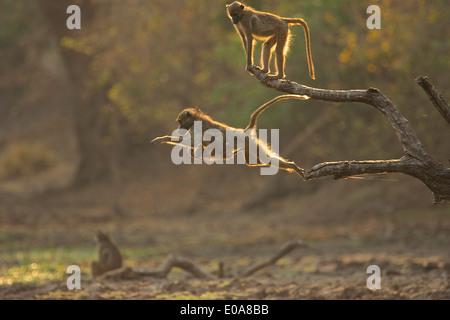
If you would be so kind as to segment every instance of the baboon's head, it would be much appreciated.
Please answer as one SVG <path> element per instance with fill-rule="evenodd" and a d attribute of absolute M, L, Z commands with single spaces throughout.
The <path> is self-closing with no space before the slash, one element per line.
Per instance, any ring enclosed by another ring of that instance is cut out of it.
<path fill-rule="evenodd" d="M 101 231 L 102 230 L 97 230 L 96 235 L 95 233 L 94 239 L 97 240 L 95 241 L 99 243 L 101 242 L 110 241 L 109 236 Z"/>
<path fill-rule="evenodd" d="M 241 19 L 244 13 L 245 6 L 241 3 L 237 1 L 236 1 L 231 4 L 226 6 L 228 15 L 232 21 L 233 24 L 237 24 Z"/>
<path fill-rule="evenodd" d="M 200 117 L 202 113 L 200 109 L 196 108 L 187 108 L 182 111 L 178 116 L 176 120 L 179 124 L 179 128 L 182 129 L 188 130 L 194 125 L 194 121 L 199 120 Z"/>

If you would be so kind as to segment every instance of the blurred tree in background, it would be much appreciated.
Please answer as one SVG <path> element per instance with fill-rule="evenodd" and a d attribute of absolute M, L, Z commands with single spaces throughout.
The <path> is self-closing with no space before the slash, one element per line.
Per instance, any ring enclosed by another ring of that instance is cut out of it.
<path fill-rule="evenodd" d="M 225 4 L 232 1 L 182 0 L 128 0 L 124 1 L 90 0 L 71 1 L 33 0 L 25 1 L 3 0 L 0 6 L 0 114 L 4 122 L 23 108 L 44 104 L 47 99 L 56 99 L 60 92 L 49 84 L 49 75 L 61 69 L 61 62 L 68 75 L 67 83 L 73 90 L 74 126 L 77 136 L 81 158 L 76 180 L 81 185 L 110 173 L 111 163 L 128 154 L 129 149 L 148 142 L 150 137 L 174 129 L 174 118 L 183 107 L 198 106 L 219 120 L 234 126 L 245 126 L 251 111 L 278 93 L 262 86 L 245 71 L 245 58 L 241 42 L 225 12 Z M 309 79 L 305 53 L 304 35 L 301 27 L 291 27 L 294 36 L 286 66 L 289 79 L 314 87 L 336 89 L 363 89 L 375 86 L 384 92 L 410 121 L 427 148 L 439 159 L 448 156 L 449 142 L 441 134 L 449 129 L 413 80 L 420 75 L 427 75 L 445 97 L 450 98 L 448 71 L 450 67 L 448 25 L 450 9 L 446 0 L 424 1 L 354 1 L 350 0 L 282 1 L 246 1 L 250 6 L 286 17 L 301 17 L 307 21 L 311 31 L 312 51 L 317 81 Z M 379 117 L 376 111 L 357 105 L 337 105 L 327 117 L 327 125 L 313 134 L 311 141 L 302 146 L 302 163 L 351 158 L 372 159 L 398 156 L 402 152 L 387 121 Z M 261 126 L 281 128 L 282 146 L 322 113 L 330 104 L 314 101 L 308 102 L 286 101 L 267 111 L 261 119 Z M 68 30 L 65 25 L 67 7 L 77 3 L 81 9 L 82 30 Z M 374 3 L 381 7 L 381 30 L 368 30 L 366 8 Z M 259 47 L 255 51 L 255 61 L 259 61 Z M 42 56 L 53 57 L 42 63 Z"/>

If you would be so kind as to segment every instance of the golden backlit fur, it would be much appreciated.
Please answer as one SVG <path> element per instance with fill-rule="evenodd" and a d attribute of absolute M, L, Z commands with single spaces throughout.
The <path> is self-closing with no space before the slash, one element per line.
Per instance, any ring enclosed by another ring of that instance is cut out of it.
<path fill-rule="evenodd" d="M 227 13 L 231 20 L 242 41 L 247 60 L 247 71 L 254 67 L 253 56 L 254 38 L 260 40 L 264 40 L 261 57 L 261 67 L 263 72 L 268 73 L 270 61 L 273 51 L 275 51 L 276 59 L 277 74 L 272 78 L 279 79 L 286 77 L 284 71 L 286 54 L 289 52 L 289 45 L 291 38 L 289 26 L 301 24 L 304 29 L 306 42 L 306 49 L 309 72 L 312 79 L 315 79 L 314 66 L 312 60 L 309 29 L 307 24 L 303 19 L 297 18 L 282 18 L 273 14 L 259 11 L 258 11 L 237 1 L 227 6 Z"/>
<path fill-rule="evenodd" d="M 291 172 L 295 172 L 304 180 L 304 170 L 294 163 L 283 158 L 271 150 L 267 143 L 257 138 L 255 130 L 256 128 L 257 119 L 261 113 L 276 102 L 285 99 L 293 99 L 306 100 L 310 97 L 297 95 L 282 95 L 271 100 L 259 107 L 251 116 L 250 121 L 245 129 L 235 128 L 214 120 L 198 108 L 187 108 L 180 112 L 176 119 L 179 125 L 179 129 L 187 130 L 190 134 L 191 140 L 193 136 L 200 135 L 201 139 L 201 149 L 206 147 L 213 142 L 203 138 L 208 129 L 214 129 L 219 130 L 222 134 L 223 140 L 223 146 L 222 151 L 229 150 L 230 145 L 232 150 L 231 154 L 224 151 L 222 156 L 223 160 L 233 156 L 238 152 L 244 152 L 245 162 L 248 166 L 254 166 L 267 167 L 271 165 L 260 160 L 260 155 L 251 154 L 250 146 L 250 142 L 255 143 L 260 153 L 264 152 L 268 158 L 275 159 L 279 168 Z M 179 137 L 169 136 L 162 136 L 152 140 L 153 143 L 162 143 L 176 145 L 181 143 Z M 184 146 L 191 150 L 191 157 L 196 158 L 196 147 L 191 144 Z M 239 141 L 245 141 L 244 148 L 238 149 L 234 142 L 234 137 Z M 201 132 L 195 132 L 195 121 L 201 121 Z M 226 139 L 229 133 L 228 131 L 232 131 L 233 140 L 231 141 Z M 256 160 L 256 164 L 249 161 L 252 155 Z"/>

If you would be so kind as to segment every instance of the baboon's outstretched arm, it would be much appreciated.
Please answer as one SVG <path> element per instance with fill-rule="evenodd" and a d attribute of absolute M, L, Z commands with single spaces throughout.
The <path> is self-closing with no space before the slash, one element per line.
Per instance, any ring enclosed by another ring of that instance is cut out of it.
<path fill-rule="evenodd" d="M 181 142 L 175 141 L 181 137 L 177 137 L 166 135 L 164 136 L 158 137 L 153 139 L 151 142 L 155 144 L 158 143 L 164 144 L 162 143 L 173 145 L 179 145 L 180 143 Z M 192 147 L 186 145 L 185 147 L 193 149 Z"/>

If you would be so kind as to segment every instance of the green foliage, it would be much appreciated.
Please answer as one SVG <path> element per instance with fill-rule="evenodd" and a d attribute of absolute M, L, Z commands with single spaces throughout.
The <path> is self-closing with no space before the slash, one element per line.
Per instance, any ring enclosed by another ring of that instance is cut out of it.
<path fill-rule="evenodd" d="M 49 246 L 41 247 L 31 246 L 28 244 L 18 247 L 17 245 L 10 245 L 18 238 L 27 238 L 34 235 L 29 233 L 7 232 L 0 233 L 0 260 L 2 264 L 0 267 L 0 285 L 16 283 L 40 284 L 52 280 L 62 281 L 67 278 L 66 271 L 69 264 L 79 265 L 83 277 L 90 277 L 90 261 L 97 259 L 97 252 L 94 246 L 63 246 L 53 247 Z M 132 266 L 151 265 L 162 259 L 156 256 L 168 254 L 151 246 L 149 247 L 121 248 L 121 252 L 125 259 L 127 265 Z M 132 256 L 132 260 L 127 258 Z"/>
<path fill-rule="evenodd" d="M 23 46 L 23 41 L 27 38 L 31 22 L 30 19 L 25 18 L 32 14 L 33 10 L 37 10 L 34 2 L 15 1 L 3 1 L 0 5 L 0 56 L 3 56 L 3 59 L 0 59 L 0 70 L 10 67 L 9 59 L 4 59 L 6 58 L 15 59 L 11 54 L 18 45 Z"/>
<path fill-rule="evenodd" d="M 254 109 L 278 93 L 262 86 L 244 70 L 245 57 L 240 39 L 226 15 L 225 4 L 231 1 L 160 1 L 130 0 L 125 2 L 98 0 L 94 24 L 87 26 L 89 32 L 77 33 L 63 39 L 59 45 L 65 49 L 83 52 L 92 57 L 88 90 L 106 91 L 108 102 L 102 110 L 110 132 L 131 137 L 131 141 L 146 141 L 150 128 L 157 127 L 158 131 L 150 134 L 161 134 L 161 127 L 173 130 L 173 121 L 180 110 L 186 107 L 197 106 L 220 120 L 236 126 L 245 125 L 249 116 Z M 305 18 L 311 30 L 312 51 L 317 77 L 315 81 L 309 80 L 305 52 L 304 36 L 301 26 L 291 27 L 294 36 L 286 67 L 287 76 L 296 82 L 315 87 L 337 89 L 379 88 L 392 100 L 412 123 L 420 138 L 440 150 L 445 149 L 439 138 L 440 132 L 447 126 L 430 107 L 424 94 L 413 81 L 418 75 L 427 75 L 446 97 L 450 96 L 446 69 L 450 69 L 450 61 L 447 57 L 450 45 L 447 29 L 450 9 L 446 1 L 401 1 L 379 0 L 375 1 L 329 0 L 305 1 L 284 0 L 280 1 L 247 1 L 250 6 L 284 16 Z M 342 105 L 329 119 L 329 125 L 318 132 L 322 152 L 336 152 L 335 157 L 348 157 L 348 150 L 358 150 L 358 156 L 379 158 L 398 150 L 397 146 L 385 147 L 394 140 L 392 130 L 380 115 L 366 106 L 355 109 Z M 287 101 L 264 113 L 260 123 L 291 132 L 298 131 L 320 115 L 327 103 L 311 101 L 306 102 Z M 30 29 L 31 14 L 19 1 L 3 1 L 1 14 L 0 47 L 7 48 L 18 39 L 37 37 L 42 29 Z M 371 3 L 381 7 L 381 30 L 370 30 L 366 28 L 367 8 Z M 260 43 L 255 50 L 255 61 L 259 62 Z"/>
<path fill-rule="evenodd" d="M 10 145 L 1 158 L 0 163 L 0 176 L 4 178 L 14 178 L 25 175 L 32 174 L 48 169 L 55 161 L 52 152 L 45 147 L 39 144 L 28 144 L 23 143 L 19 144 L 14 144 Z"/>
<path fill-rule="evenodd" d="M 0 269 L 0 285 L 16 283 L 44 283 L 51 280 L 56 280 L 60 281 L 66 278 L 66 270 L 68 266 L 67 262 L 71 261 L 76 265 L 80 266 L 81 270 L 88 270 L 88 259 L 92 259 L 94 252 L 91 248 L 75 247 L 28 247 L 25 249 L 13 250 L 5 244 L 0 246 L 1 250 L 0 258 L 3 263 Z"/>

